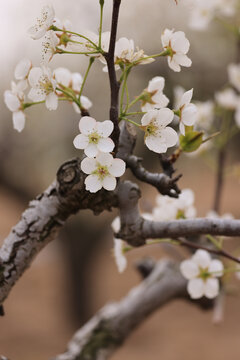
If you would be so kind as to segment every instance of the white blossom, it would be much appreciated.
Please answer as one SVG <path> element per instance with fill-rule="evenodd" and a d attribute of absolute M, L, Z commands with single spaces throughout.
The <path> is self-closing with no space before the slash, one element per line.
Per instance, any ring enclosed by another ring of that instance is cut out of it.
<path fill-rule="evenodd" d="M 55 33 L 54 31 L 50 30 L 45 34 L 44 40 L 42 43 L 42 64 L 46 64 L 51 61 L 51 60 L 53 56 L 56 52 L 56 48 L 59 43 L 59 39 Z"/>
<path fill-rule="evenodd" d="M 189 27 L 195 30 L 201 31 L 206 30 L 209 24 L 212 20 L 214 17 L 216 13 L 216 6 L 219 0 L 195 0 L 191 1 L 191 3 L 192 8 L 189 19 Z"/>
<path fill-rule="evenodd" d="M 33 102 L 44 101 L 46 106 L 49 110 L 56 110 L 58 105 L 58 97 L 56 93 L 56 84 L 57 86 L 56 80 L 52 77 L 51 70 L 48 68 L 43 66 L 42 68 L 38 67 L 33 67 L 30 71 L 28 78 L 31 88 L 30 93 L 29 91 L 28 96 Z"/>
<path fill-rule="evenodd" d="M 182 134 L 185 135 L 185 126 L 193 126 L 196 120 L 197 110 L 197 109 L 196 105 L 192 104 L 191 101 L 193 93 L 193 89 L 187 91 L 183 94 L 179 104 L 179 109 L 178 107 L 179 115 L 179 129 Z"/>
<path fill-rule="evenodd" d="M 240 64 L 234 64 L 232 63 L 228 65 L 228 75 L 229 81 L 240 93 Z"/>
<path fill-rule="evenodd" d="M 126 165 L 124 161 L 117 158 L 113 158 L 112 154 L 106 153 L 99 153 L 95 158 L 86 158 L 82 160 L 81 164 L 81 168 L 84 173 L 89 175 L 85 179 L 86 190 L 87 190 L 93 193 L 99 191 L 102 187 L 107 190 L 111 191 L 115 189 L 117 183 L 116 181 L 116 177 L 120 177 L 124 174 Z"/>
<path fill-rule="evenodd" d="M 16 83 L 12 81 L 11 84 L 11 90 L 6 90 L 4 93 L 4 101 L 9 110 L 12 111 L 13 128 L 19 132 L 20 132 L 24 129 L 26 116 L 25 115 L 23 111 L 24 96 L 24 92 L 23 91 L 25 88 L 24 82 L 21 80 L 16 85 Z"/>
<path fill-rule="evenodd" d="M 144 92 L 141 107 L 142 112 L 146 112 L 152 109 L 157 108 L 159 109 L 167 106 L 169 102 L 169 99 L 163 94 L 163 90 L 165 85 L 165 80 L 163 77 L 157 76 L 158 77 L 154 77 L 151 81 L 150 80 L 147 88 Z"/>
<path fill-rule="evenodd" d="M 83 116 L 80 120 L 79 124 L 80 134 L 76 136 L 73 142 L 75 147 L 78 149 L 83 149 L 86 155 L 91 158 L 95 157 L 99 151 L 106 153 L 112 152 L 114 148 L 114 144 L 113 140 L 109 137 L 113 130 L 113 122 L 109 120 L 106 120 L 102 122 L 97 122 L 94 118 L 87 116 Z"/>
<path fill-rule="evenodd" d="M 188 58 L 187 54 L 189 50 L 190 44 L 188 40 L 185 36 L 185 33 L 181 31 L 174 32 L 174 30 L 165 29 L 161 37 L 162 44 L 165 50 L 169 50 L 170 54 L 169 56 L 168 54 L 168 64 L 171 69 L 176 72 L 180 72 L 181 68 L 181 66 L 190 67 L 192 63 L 192 61 Z"/>
<path fill-rule="evenodd" d="M 153 210 L 153 218 L 157 221 L 166 221 L 179 219 L 184 218 L 192 218 L 196 217 L 196 209 L 194 205 L 195 197 L 193 191 L 190 189 L 183 189 L 181 193 L 178 198 L 173 198 L 168 196 L 158 195 L 156 199 L 157 206 Z"/>
<path fill-rule="evenodd" d="M 211 129 L 214 119 L 214 104 L 213 102 L 209 100 L 210 101 L 200 102 L 201 101 L 195 102 L 196 108 L 197 106 L 196 121 L 196 125 L 199 130 L 203 130 L 208 131 Z"/>
<path fill-rule="evenodd" d="M 222 215 L 219 215 L 216 211 L 212 210 L 211 210 L 207 212 L 206 217 L 206 218 L 213 219 L 219 219 L 219 218 L 223 219 L 227 219 L 229 220 L 234 219 L 234 216 L 230 213 L 226 213 Z"/>
<path fill-rule="evenodd" d="M 145 143 L 148 148 L 153 151 L 159 153 L 165 153 L 169 147 L 175 146 L 178 140 L 178 136 L 175 130 L 167 125 L 171 123 L 175 114 L 168 108 L 163 108 L 158 110 L 156 109 L 149 111 L 141 118 L 142 128 L 145 132 Z"/>
<path fill-rule="evenodd" d="M 116 238 L 114 238 L 114 256 L 117 267 L 119 272 L 121 273 L 126 269 L 127 265 L 127 260 L 124 253 L 124 249 L 125 243 L 123 240 Z M 111 225 L 114 232 L 117 233 L 120 231 L 120 218 L 118 217 L 116 217 L 113 221 Z"/>
<path fill-rule="evenodd" d="M 215 98 L 217 102 L 220 106 L 229 110 L 235 110 L 240 102 L 240 97 L 236 94 L 234 90 L 230 88 L 227 88 L 223 90 L 215 93 Z"/>
<path fill-rule="evenodd" d="M 30 60 L 26 58 L 24 58 L 17 64 L 15 68 L 14 75 L 16 80 L 25 81 L 27 78 L 30 70 L 32 66 L 32 64 Z M 26 88 L 27 87 L 27 83 L 25 83 Z"/>
<path fill-rule="evenodd" d="M 40 18 L 37 18 L 35 25 L 31 27 L 30 28 L 28 31 L 29 34 L 34 40 L 39 39 L 44 36 L 49 29 L 53 24 L 55 14 L 54 10 L 52 6 L 44 6 L 41 11 L 41 13 Z"/>
<path fill-rule="evenodd" d="M 231 17 L 235 15 L 239 4 L 238 1 L 239 0 L 218 0 L 217 3 L 216 8 L 217 6 L 217 12 L 218 10 L 219 14 L 224 16 Z"/>
<path fill-rule="evenodd" d="M 182 274 L 188 280 L 187 289 L 189 294 L 192 299 L 198 299 L 204 296 L 211 299 L 215 297 L 219 294 L 219 282 L 218 277 L 222 277 L 224 268 L 221 261 L 216 259 L 211 259 L 210 255 L 207 251 L 203 250 L 197 250 L 195 254 L 188 260 L 184 260 L 180 265 L 180 270 Z"/>

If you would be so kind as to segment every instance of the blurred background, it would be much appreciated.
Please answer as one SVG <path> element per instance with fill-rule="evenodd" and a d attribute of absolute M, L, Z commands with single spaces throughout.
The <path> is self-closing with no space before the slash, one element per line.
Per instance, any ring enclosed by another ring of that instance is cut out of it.
<path fill-rule="evenodd" d="M 0 319 L 0 353 L 13 360 L 48 359 L 64 350 L 74 331 L 107 302 L 118 300 L 141 280 L 134 267 L 135 261 L 144 256 L 151 256 L 157 259 L 168 255 L 168 249 L 155 246 L 135 250 L 128 255 L 129 267 L 123 275 L 118 274 L 112 254 L 112 235 L 109 225 L 117 213 L 104 213 L 96 218 L 87 210 L 69 220 L 56 241 L 43 250 L 34 263 L 15 286 L 5 304 L 6 315 Z M 6 1 L 0 0 L 1 64 L 0 105 L 0 244 L 18 220 L 28 201 L 44 190 L 54 179 L 58 167 L 67 159 L 81 155 L 72 145 L 73 138 L 77 135 L 79 118 L 70 105 L 61 103 L 56 112 L 49 112 L 42 104 L 27 110 L 28 117 L 24 131 L 20 134 L 12 129 L 12 115 L 3 102 L 3 93 L 10 85 L 16 64 L 24 57 L 30 58 L 36 67 L 40 64 L 41 40 L 33 41 L 26 33 L 40 12 L 45 1 L 16 0 Z M 161 75 L 166 78 L 165 94 L 173 100 L 173 86 L 182 85 L 186 90 L 194 88 L 194 100 L 207 100 L 213 98 L 214 92 L 226 83 L 227 77 L 226 67 L 229 62 L 233 62 L 236 56 L 235 39 L 218 24 L 213 23 L 207 32 L 193 32 L 186 26 L 188 11 L 181 3 L 177 6 L 173 0 L 140 0 L 136 2 L 123 0 L 122 4 L 118 35 L 134 39 L 136 45 L 145 50 L 146 55 L 161 52 L 161 33 L 166 27 L 184 31 L 191 44 L 189 55 L 194 65 L 189 69 L 184 68 L 180 73 L 174 73 L 168 68 L 166 59 L 161 59 L 148 66 L 141 66 L 133 71 L 130 81 L 130 90 L 132 97 L 140 93 L 152 77 Z M 203 312 L 178 300 L 159 310 L 150 318 L 129 338 L 124 347 L 113 356 L 114 360 L 140 360 L 161 358 L 168 360 L 215 358 L 224 360 L 228 357 L 232 360 L 239 359 L 239 341 L 240 321 L 238 284 L 235 280 L 232 296 L 226 299 L 224 322 L 217 326 L 212 325 L 212 312 Z M 196 196 L 195 202 L 199 216 L 204 216 L 213 206 L 215 183 L 215 154 L 213 151 L 210 162 L 206 157 L 182 157 L 177 164 L 178 171 L 184 175 L 179 184 L 181 188 L 192 188 Z M 97 33 L 99 15 L 98 0 L 71 0 L 65 1 L 51 0 L 57 18 L 71 20 L 74 30 L 80 32 L 88 29 Z M 109 92 L 107 75 L 101 71 L 102 65 L 96 62 L 90 75 L 84 92 L 93 102 L 91 115 L 100 121 L 108 118 Z M 229 171 L 225 181 L 221 207 L 221 213 L 230 212 L 239 219 L 239 179 L 233 171 Z M 53 69 L 61 65 L 84 74 L 88 62 L 84 57 L 57 55 L 49 65 Z M 142 211 L 150 211 L 154 204 L 156 191 L 149 186 L 140 185 L 143 194 Z M 239 137 L 235 137 L 230 146 L 227 159 L 227 166 L 239 164 Z M 158 158 L 138 144 L 137 152 L 143 156 L 150 171 L 158 169 Z M 107 0 L 104 15 L 104 31 L 109 30 L 111 15 L 111 1 Z"/>

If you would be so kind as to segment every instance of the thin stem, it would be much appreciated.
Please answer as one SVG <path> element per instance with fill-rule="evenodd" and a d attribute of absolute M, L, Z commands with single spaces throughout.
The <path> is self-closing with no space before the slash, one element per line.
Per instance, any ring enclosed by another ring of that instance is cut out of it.
<path fill-rule="evenodd" d="M 66 30 L 60 29 L 56 27 L 54 25 L 49 28 L 54 31 L 58 31 L 71 34 L 74 35 L 75 35 L 82 38 L 86 40 L 94 46 L 94 48 L 98 49 L 97 48 L 97 46 L 92 40 L 85 36 L 78 33 Z"/>
<path fill-rule="evenodd" d="M 137 123 L 132 120 L 125 117 L 122 117 L 121 120 L 124 120 L 129 122 L 133 124 L 138 127 L 141 127 L 141 125 Z"/>
<path fill-rule="evenodd" d="M 129 116 L 138 115 L 146 114 L 146 112 L 137 111 L 139 112 L 135 112 L 125 113 L 125 116 Z"/>
<path fill-rule="evenodd" d="M 45 100 L 41 101 L 28 103 L 23 103 L 22 106 L 23 110 L 34 105 L 41 104 L 45 102 Z"/>
<path fill-rule="evenodd" d="M 101 48 L 102 33 L 103 17 L 103 13 L 104 1 L 100 1 L 100 19 L 99 34 L 99 40 L 98 47 Z"/>
<path fill-rule="evenodd" d="M 141 94 L 133 100 L 125 109 L 125 112 L 139 101 L 141 100 L 142 96 L 142 94 Z"/>
<path fill-rule="evenodd" d="M 75 102 L 80 108 L 80 104 L 77 98 L 73 95 L 67 91 L 61 88 L 58 88 L 57 86 L 56 90 L 60 91 L 68 97 L 70 97 L 74 103 Z"/>
<path fill-rule="evenodd" d="M 77 52 L 67 51 L 60 48 L 56 47 L 57 53 L 60 54 L 75 54 L 86 55 L 97 54 L 101 53 L 99 51 L 95 51 L 83 52 Z"/>
<path fill-rule="evenodd" d="M 83 91 L 84 86 L 86 82 L 86 80 L 92 65 L 94 63 L 95 59 L 96 58 L 92 57 L 89 60 L 89 64 L 83 80 L 80 91 L 78 96 L 78 100 L 79 102 Z"/>

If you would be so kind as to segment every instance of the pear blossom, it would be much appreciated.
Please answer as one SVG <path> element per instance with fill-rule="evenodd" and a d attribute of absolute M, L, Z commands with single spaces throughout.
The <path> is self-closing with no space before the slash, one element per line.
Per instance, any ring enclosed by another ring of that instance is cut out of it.
<path fill-rule="evenodd" d="M 23 90 L 25 90 L 25 86 L 24 82 L 20 81 L 16 84 L 16 83 L 12 81 L 11 84 L 11 90 L 6 90 L 4 93 L 4 101 L 9 110 L 12 111 L 13 128 L 19 132 L 20 132 L 24 129 L 25 123 L 26 118 L 23 109 L 23 105 L 25 96 Z"/>
<path fill-rule="evenodd" d="M 178 136 L 175 130 L 167 125 L 171 123 L 175 114 L 168 108 L 163 108 L 158 110 L 156 109 L 148 111 L 141 119 L 142 128 L 145 132 L 145 143 L 148 148 L 153 151 L 159 153 L 165 153 L 169 147 L 175 146 L 178 140 Z"/>
<path fill-rule="evenodd" d="M 78 43 L 68 43 L 68 46 L 71 51 L 85 52 L 88 53 L 87 56 L 99 58 L 99 59 L 102 63 L 106 64 L 106 63 L 105 59 L 101 53 L 97 52 L 96 47 L 98 47 L 99 37 L 99 35 L 89 31 L 83 33 L 84 36 L 90 40 L 84 39 L 79 40 L 79 37 L 72 36 L 72 39 L 78 41 Z M 106 32 L 102 32 L 101 39 L 101 47 L 104 52 L 107 52 L 109 47 L 110 39 L 110 32 L 108 31 Z"/>
<path fill-rule="evenodd" d="M 51 70 L 48 68 L 43 66 L 42 68 L 38 67 L 33 67 L 30 71 L 28 78 L 29 83 L 32 88 L 28 94 L 28 96 L 32 101 L 36 102 L 45 100 L 46 107 L 50 110 L 56 110 L 58 105 L 58 97 L 56 93 L 56 84 L 57 86 L 56 80 L 52 77 Z"/>
<path fill-rule="evenodd" d="M 117 182 L 116 181 L 116 177 L 120 177 L 124 174 L 126 166 L 124 161 L 117 158 L 113 158 L 112 154 L 106 153 L 98 153 L 96 158 L 84 158 L 81 163 L 81 169 L 84 173 L 88 175 L 85 180 L 86 190 L 90 191 L 91 193 L 95 193 L 101 189 L 102 187 L 109 191 L 115 190 Z"/>
<path fill-rule="evenodd" d="M 190 44 L 188 40 L 185 36 L 185 33 L 181 31 L 174 32 L 174 30 L 165 29 L 161 37 L 162 45 L 164 49 L 169 51 L 170 53 L 168 56 L 168 64 L 171 69 L 176 72 L 180 72 L 181 68 L 181 66 L 190 67 L 192 63 L 192 62 L 188 57 L 187 55 L 186 55 L 189 50 Z"/>
<path fill-rule="evenodd" d="M 203 130 L 208 131 L 210 130 L 214 120 L 214 104 L 213 102 L 209 100 L 210 101 L 200 102 L 201 101 L 195 102 L 196 108 L 197 106 L 196 121 L 196 125 L 199 130 Z"/>
<path fill-rule="evenodd" d="M 169 100 L 163 93 L 163 89 L 165 84 L 165 80 L 163 77 L 157 76 L 158 77 L 154 77 L 149 83 L 147 89 L 144 91 L 142 99 L 141 109 L 144 113 L 152 109 L 157 108 L 163 108 L 167 106 L 169 102 Z"/>
<path fill-rule="evenodd" d="M 229 110 L 235 110 L 238 105 L 239 105 L 240 101 L 240 97 L 236 94 L 234 90 L 230 88 L 227 88 L 223 90 L 215 93 L 215 98 L 217 102 L 220 106 Z"/>
<path fill-rule="evenodd" d="M 207 251 L 199 249 L 195 253 L 191 258 L 180 263 L 180 270 L 183 276 L 188 280 L 187 289 L 189 294 L 192 299 L 198 299 L 204 296 L 210 299 L 216 297 L 219 293 L 219 282 L 218 277 L 222 277 L 224 268 L 221 261 L 216 259 L 211 259 L 210 255 Z"/>
<path fill-rule="evenodd" d="M 21 81 L 21 86 L 24 91 L 27 88 L 28 84 L 27 78 L 29 74 L 30 69 L 32 68 L 32 64 L 30 60 L 26 58 L 24 58 L 16 65 L 14 73 L 15 79 Z"/>
<path fill-rule="evenodd" d="M 91 158 L 95 157 L 99 151 L 101 152 L 108 153 L 114 150 L 114 144 L 113 140 L 109 137 L 113 130 L 113 124 L 111 120 L 106 120 L 102 122 L 97 122 L 94 118 L 87 116 L 83 116 L 80 120 L 79 124 L 80 134 L 76 136 L 73 142 L 75 147 L 78 149 L 83 149 L 86 155 Z"/>
<path fill-rule="evenodd" d="M 53 56 L 57 52 L 56 48 L 59 43 L 59 39 L 55 33 L 54 31 L 50 30 L 45 34 L 44 40 L 42 43 L 42 59 L 41 63 L 44 64 L 46 64 L 51 61 L 51 60 Z"/>
<path fill-rule="evenodd" d="M 28 32 L 29 34 L 34 40 L 39 39 L 44 36 L 49 29 L 53 24 L 55 14 L 54 10 L 52 6 L 44 6 L 41 11 L 41 13 L 40 18 L 37 18 L 35 25 L 29 28 Z"/>
<path fill-rule="evenodd" d="M 192 104 L 191 101 L 193 93 L 193 89 L 192 89 L 188 91 L 187 91 L 183 94 L 179 104 L 177 112 L 175 112 L 179 117 L 179 129 L 181 133 L 181 134 L 185 135 L 185 126 L 193 126 L 196 120 L 197 110 L 197 109 L 196 105 Z"/>
<path fill-rule="evenodd" d="M 228 71 L 228 75 L 229 81 L 240 93 L 240 64 L 236 64 L 232 63 L 230 64 L 229 64 L 227 69 Z"/>
<path fill-rule="evenodd" d="M 190 3 L 191 7 L 192 7 L 189 19 L 189 26 L 191 29 L 201 31 L 206 30 L 209 24 L 212 20 L 214 17 L 216 13 L 216 7 L 219 0 L 192 0 Z"/>
<path fill-rule="evenodd" d="M 173 198 L 166 195 L 157 195 L 156 200 L 157 205 L 153 210 L 153 218 L 157 221 L 166 221 L 179 219 L 183 218 L 187 218 L 191 219 L 196 217 L 196 209 L 194 205 L 195 198 L 194 193 L 191 189 L 183 189 L 181 193 L 178 198 Z"/>
<path fill-rule="evenodd" d="M 123 240 L 116 238 L 113 239 L 114 243 L 114 252 L 113 250 L 115 260 L 119 273 L 121 273 L 126 269 L 127 265 L 127 261 L 126 257 L 124 253 L 124 249 L 125 243 Z M 112 228 L 115 233 L 118 233 L 120 230 L 120 218 L 118 217 L 116 217 L 113 221 L 111 225 Z"/>

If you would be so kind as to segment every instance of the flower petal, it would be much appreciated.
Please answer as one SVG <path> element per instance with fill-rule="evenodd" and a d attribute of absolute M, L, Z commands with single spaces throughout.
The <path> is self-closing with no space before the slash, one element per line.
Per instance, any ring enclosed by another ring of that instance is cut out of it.
<path fill-rule="evenodd" d="M 114 144 L 113 140 L 109 138 L 100 138 L 97 145 L 98 149 L 102 152 L 107 152 L 105 153 L 112 152 L 113 150 L 115 145 Z"/>
<path fill-rule="evenodd" d="M 88 175 L 85 180 L 86 190 L 90 191 L 91 193 L 95 193 L 101 189 L 102 187 L 102 183 L 98 177 L 97 175 Z"/>
<path fill-rule="evenodd" d="M 56 69 L 55 69 L 53 73 L 57 82 L 58 83 L 63 85 L 67 87 L 69 87 L 71 81 L 72 75 L 70 71 L 66 68 L 60 67 Z"/>
<path fill-rule="evenodd" d="M 22 80 L 26 78 L 32 65 L 30 60 L 26 58 L 24 59 L 22 59 L 17 65 L 14 72 L 14 75 L 17 80 Z"/>
<path fill-rule="evenodd" d="M 46 100 L 45 104 L 48 110 L 56 110 L 58 106 L 58 96 L 53 92 L 52 92 L 46 96 Z"/>
<path fill-rule="evenodd" d="M 97 168 L 97 163 L 96 159 L 90 158 L 84 158 L 81 163 L 81 170 L 86 174 L 90 174 L 96 170 Z"/>
<path fill-rule="evenodd" d="M 80 100 L 81 102 L 82 107 L 87 110 L 91 108 L 92 107 L 92 103 L 89 98 L 85 96 L 81 96 Z"/>
<path fill-rule="evenodd" d="M 165 127 L 170 123 L 171 123 L 174 117 L 174 115 L 173 111 L 168 108 L 163 108 L 157 111 L 157 123 L 159 126 L 160 127 Z"/>
<path fill-rule="evenodd" d="M 180 102 L 179 107 L 183 107 L 181 106 L 186 105 L 190 103 L 193 95 L 193 89 L 192 89 L 188 91 L 187 91 L 183 94 L 181 99 Z"/>
<path fill-rule="evenodd" d="M 211 262 L 211 257 L 209 253 L 205 250 L 200 249 L 195 252 L 196 253 L 192 256 L 192 260 L 199 266 L 204 269 L 209 267 Z"/>
<path fill-rule="evenodd" d="M 119 177 L 123 175 L 126 169 L 126 165 L 124 161 L 121 159 L 115 158 L 112 163 L 109 167 L 109 173 L 114 176 L 117 177 Z"/>
<path fill-rule="evenodd" d="M 199 278 L 195 278 L 190 280 L 189 281 L 187 285 L 187 290 L 189 294 L 192 299 L 198 299 L 204 296 L 205 292 L 205 288 L 203 280 Z"/>
<path fill-rule="evenodd" d="M 111 154 L 107 153 L 102 153 L 100 152 L 96 157 L 96 161 L 102 165 L 105 166 L 110 166 L 112 164 L 113 160 L 113 156 Z"/>
<path fill-rule="evenodd" d="M 127 260 L 125 256 L 124 255 L 123 250 L 123 246 L 124 242 L 120 239 L 118 239 L 114 238 L 114 256 L 117 267 L 119 272 L 121 273 L 126 269 L 127 265 Z"/>
<path fill-rule="evenodd" d="M 160 132 L 162 132 L 162 136 L 165 138 L 165 142 L 168 148 L 169 147 L 175 146 L 178 141 L 178 135 L 176 131 L 172 128 L 171 127 L 167 127 Z"/>
<path fill-rule="evenodd" d="M 88 146 L 89 142 L 89 138 L 85 135 L 84 134 L 80 134 L 76 136 L 73 141 L 74 146 L 78 149 L 84 149 Z"/>
<path fill-rule="evenodd" d="M 6 90 L 4 93 L 4 101 L 6 105 L 10 111 L 15 111 L 19 109 L 20 105 L 21 105 L 19 100 L 17 96 L 13 94 L 10 90 Z"/>
<path fill-rule="evenodd" d="M 24 129 L 25 125 L 25 119 L 26 119 L 25 115 L 23 111 L 16 111 L 18 112 L 13 112 L 13 118 L 12 116 L 13 122 L 13 128 L 19 132 L 20 132 Z"/>
<path fill-rule="evenodd" d="M 89 158 L 93 158 L 97 156 L 96 155 L 98 154 L 98 149 L 96 144 L 91 143 L 85 148 L 84 152 Z"/>
<path fill-rule="evenodd" d="M 150 135 L 145 137 L 145 143 L 148 148 L 152 151 L 156 152 L 157 153 L 165 153 L 167 150 L 167 146 L 165 143 L 164 139 L 161 138 L 157 136 L 154 136 Z"/>
<path fill-rule="evenodd" d="M 115 189 L 116 187 L 116 178 L 112 176 L 105 176 L 102 182 L 103 189 L 104 187 L 106 190 L 111 191 Z"/>
<path fill-rule="evenodd" d="M 28 77 L 28 79 L 30 86 L 34 87 L 38 84 L 39 78 L 43 75 L 43 71 L 42 68 L 38 67 L 33 67 L 30 71 Z"/>
<path fill-rule="evenodd" d="M 106 120 L 102 122 L 97 122 L 97 131 L 100 136 L 105 138 L 110 136 L 110 135 L 112 132 L 114 127 L 113 122 L 109 120 Z"/>
<path fill-rule="evenodd" d="M 182 66 L 189 67 L 192 65 L 192 61 L 187 55 L 181 54 L 176 54 L 173 56 L 173 60 L 177 63 Z"/>
<path fill-rule="evenodd" d="M 85 116 L 80 119 L 79 126 L 80 132 L 84 134 L 84 135 L 88 135 L 92 133 L 96 128 L 96 120 L 94 118 L 87 116 Z"/>
<path fill-rule="evenodd" d="M 221 277 L 223 274 L 224 267 L 221 261 L 217 259 L 213 259 L 211 262 L 209 267 L 208 270 L 210 273 L 214 273 L 212 275 L 215 277 Z"/>
<path fill-rule="evenodd" d="M 185 278 L 189 280 L 197 277 L 199 273 L 199 268 L 197 264 L 194 261 L 190 260 L 185 260 L 181 262 L 180 266 L 180 270 L 182 274 Z"/>
<path fill-rule="evenodd" d="M 208 278 L 205 283 L 205 288 L 204 292 L 206 297 L 211 299 L 217 296 L 219 292 L 219 280 L 215 278 Z"/>

